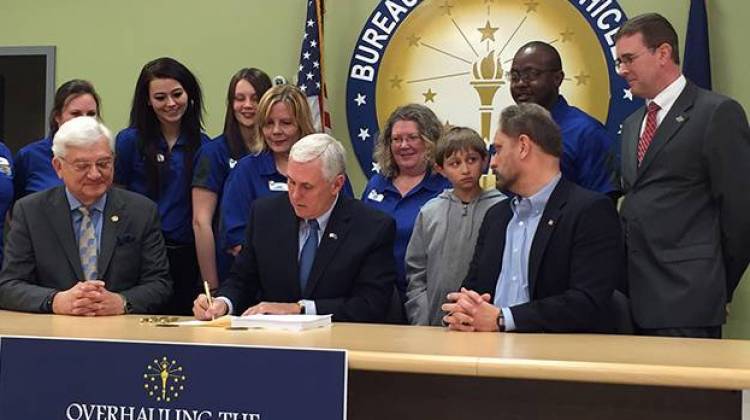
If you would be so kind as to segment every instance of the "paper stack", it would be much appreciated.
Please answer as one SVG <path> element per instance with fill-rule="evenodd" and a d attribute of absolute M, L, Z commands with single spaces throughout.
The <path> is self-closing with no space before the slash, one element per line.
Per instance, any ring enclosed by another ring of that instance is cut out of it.
<path fill-rule="evenodd" d="M 326 315 L 251 315 L 231 318 L 231 328 L 254 328 L 275 329 L 295 331 L 302 331 L 331 325 L 331 314 Z"/>

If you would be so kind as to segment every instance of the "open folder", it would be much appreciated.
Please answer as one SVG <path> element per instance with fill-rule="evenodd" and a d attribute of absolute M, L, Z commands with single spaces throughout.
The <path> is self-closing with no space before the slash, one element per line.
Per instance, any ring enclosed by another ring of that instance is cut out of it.
<path fill-rule="evenodd" d="M 227 315 L 210 321 L 201 321 L 195 320 L 179 321 L 171 323 L 171 325 L 178 326 L 192 326 L 207 327 L 256 328 L 300 331 L 327 326 L 331 325 L 331 315 L 269 315 L 262 314 L 258 315 L 238 316 Z"/>

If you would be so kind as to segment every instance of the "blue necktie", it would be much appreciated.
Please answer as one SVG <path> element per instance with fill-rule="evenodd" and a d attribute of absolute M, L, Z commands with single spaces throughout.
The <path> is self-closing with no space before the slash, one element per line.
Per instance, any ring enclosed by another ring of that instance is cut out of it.
<path fill-rule="evenodd" d="M 301 290 L 304 292 L 306 287 L 315 256 L 318 245 L 318 236 L 319 226 L 316 219 L 307 220 L 308 228 L 308 236 L 301 251 L 299 261 L 299 277 Z"/>

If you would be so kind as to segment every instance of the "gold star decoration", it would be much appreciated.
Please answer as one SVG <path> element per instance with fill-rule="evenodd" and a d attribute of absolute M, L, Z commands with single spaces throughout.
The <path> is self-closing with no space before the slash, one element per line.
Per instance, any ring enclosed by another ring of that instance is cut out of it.
<path fill-rule="evenodd" d="M 534 12 L 538 11 L 536 9 L 539 5 L 539 3 L 533 0 L 530 0 L 524 3 L 527 7 L 527 13 Z"/>
<path fill-rule="evenodd" d="M 401 84 L 403 81 L 403 79 L 401 79 L 397 76 L 399 75 L 394 75 L 394 77 L 388 81 L 391 83 L 391 89 L 398 88 L 396 89 L 401 89 Z"/>
<path fill-rule="evenodd" d="M 573 39 L 574 32 L 567 28 L 566 29 L 565 31 L 560 33 L 561 37 L 562 37 L 561 41 L 564 43 Z"/>
<path fill-rule="evenodd" d="M 477 28 L 477 30 L 481 33 L 482 37 L 480 41 L 481 42 L 488 39 L 492 40 L 494 43 L 495 39 L 494 35 L 499 29 L 499 27 L 492 27 L 489 21 L 490 20 L 487 20 L 485 26 L 482 28 Z"/>
<path fill-rule="evenodd" d="M 429 88 L 427 92 L 422 93 L 425 99 L 424 100 L 425 103 L 429 102 L 433 102 L 434 104 L 434 98 L 436 95 L 437 94 L 430 89 L 432 88 Z"/>
<path fill-rule="evenodd" d="M 587 81 L 591 76 L 587 74 L 583 71 L 573 77 L 576 79 L 576 86 L 581 85 L 586 85 Z"/>
<path fill-rule="evenodd" d="M 418 46 L 421 39 L 422 38 L 418 36 L 415 34 L 410 35 L 412 36 L 407 37 L 407 39 L 410 47 L 411 46 Z"/>
<path fill-rule="evenodd" d="M 443 5 L 438 7 L 441 9 L 442 9 L 442 14 L 445 15 L 451 16 L 451 9 L 453 6 L 446 0 L 443 4 Z"/>

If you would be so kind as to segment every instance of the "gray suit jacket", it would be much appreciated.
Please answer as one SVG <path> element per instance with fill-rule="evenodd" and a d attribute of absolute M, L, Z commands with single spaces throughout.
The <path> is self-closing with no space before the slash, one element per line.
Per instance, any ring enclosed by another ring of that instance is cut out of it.
<path fill-rule="evenodd" d="M 701 89 L 689 82 L 658 128 L 639 168 L 636 159 L 636 150 L 645 108 L 640 109 L 624 121 L 622 132 L 622 179 L 625 198 L 620 208 L 628 254 L 628 285 L 635 322 L 642 328 L 669 328 L 718 326 L 725 322 L 725 303 L 729 301 L 750 259 L 750 177 L 746 174 L 750 166 L 750 133 L 745 113 L 738 103 L 724 96 Z"/>
<path fill-rule="evenodd" d="M 42 312 L 49 296 L 55 291 L 67 290 L 84 277 L 64 186 L 60 186 L 30 195 L 18 201 L 14 208 L 5 250 L 5 258 L 0 276 L 0 306 L 4 309 L 34 312 Z M 118 188 L 110 188 L 103 215 L 98 271 L 108 290 L 122 294 L 130 304 L 133 313 L 156 313 L 171 295 L 172 283 L 169 277 L 167 257 L 156 205 L 146 197 Z"/>

